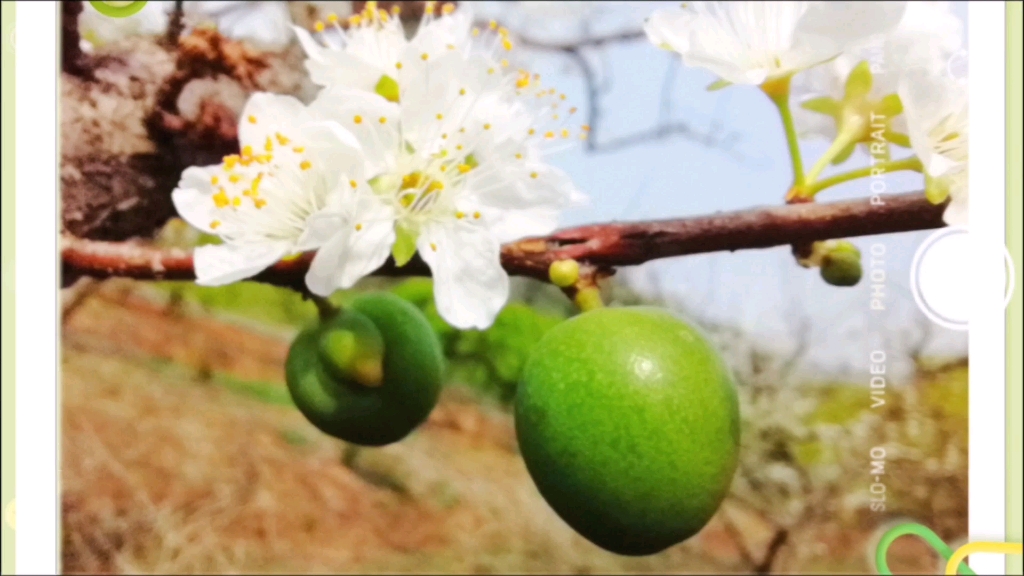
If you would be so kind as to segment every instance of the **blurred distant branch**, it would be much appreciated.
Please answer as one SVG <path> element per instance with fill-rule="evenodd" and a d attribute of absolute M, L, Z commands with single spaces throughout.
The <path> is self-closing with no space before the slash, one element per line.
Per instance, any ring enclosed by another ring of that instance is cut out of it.
<path fill-rule="evenodd" d="M 91 68 L 88 62 L 89 58 L 81 49 L 80 43 L 81 39 L 78 24 L 78 17 L 84 9 L 83 2 L 79 1 L 63 1 L 61 5 L 61 64 L 63 72 L 87 79 L 91 76 Z"/>
<path fill-rule="evenodd" d="M 932 205 L 921 192 L 886 196 L 883 204 L 875 205 L 866 199 L 829 203 L 812 203 L 767 207 L 672 220 L 591 225 L 563 230 L 544 238 L 527 239 L 505 245 L 501 253 L 502 265 L 511 274 L 547 280 L 550 264 L 558 260 L 573 259 L 610 275 L 617 266 L 637 265 L 650 260 L 690 254 L 765 248 L 803 242 L 930 229 L 944 226 L 942 216 L 944 205 Z M 104 277 L 120 276 L 141 279 L 191 280 L 195 278 L 191 253 L 181 250 L 166 250 L 132 243 L 96 241 L 64 236 L 61 251 L 65 284 L 79 276 Z M 307 253 L 298 258 L 279 263 L 257 276 L 255 280 L 302 290 L 306 273 L 314 253 Z M 399 269 L 390 261 L 377 271 L 376 275 L 395 276 L 428 275 L 429 271 L 421 260 L 415 259 Z"/>

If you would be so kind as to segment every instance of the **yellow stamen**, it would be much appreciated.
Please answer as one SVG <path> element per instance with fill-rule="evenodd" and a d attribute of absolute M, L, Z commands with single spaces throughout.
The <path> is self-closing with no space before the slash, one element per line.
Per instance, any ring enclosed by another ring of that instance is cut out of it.
<path fill-rule="evenodd" d="M 224 189 L 222 187 L 219 192 L 212 197 L 216 207 L 221 208 L 226 207 L 229 203 L 229 199 Z"/>
<path fill-rule="evenodd" d="M 361 223 L 357 223 L 355 226 L 355 230 L 357 231 L 361 231 L 363 229 L 363 225 Z"/>
<path fill-rule="evenodd" d="M 361 124 L 363 120 L 361 116 L 359 115 L 355 115 L 353 119 L 354 123 L 357 124 Z"/>
<path fill-rule="evenodd" d="M 462 174 L 468 173 L 472 168 L 472 167 L 466 164 L 460 164 L 458 167 L 458 171 Z"/>
<path fill-rule="evenodd" d="M 304 152 L 305 148 L 300 146 L 293 148 L 293 151 L 300 154 Z"/>
<path fill-rule="evenodd" d="M 555 135 L 553 131 L 549 131 L 545 133 L 545 138 L 550 139 L 555 137 Z"/>
<path fill-rule="evenodd" d="M 436 252 L 438 249 L 436 244 L 434 243 L 432 243 L 430 244 L 431 250 Z"/>
<path fill-rule="evenodd" d="M 466 90 L 467 89 L 463 88 L 461 90 L 460 88 L 459 95 L 461 96 L 466 94 Z"/>
<path fill-rule="evenodd" d="M 397 5 L 394 5 L 391 10 L 392 16 L 393 16 L 397 17 L 401 12 L 401 7 Z"/>
<path fill-rule="evenodd" d="M 420 55 L 421 60 L 426 61 L 429 59 L 429 55 L 426 53 L 424 53 Z"/>
<path fill-rule="evenodd" d="M 515 155 L 516 159 L 522 159 L 523 157 L 524 156 L 520 153 L 518 153 Z"/>
<path fill-rule="evenodd" d="M 513 49 L 513 45 L 511 41 L 506 38 L 502 40 L 502 45 L 505 51 L 510 51 Z"/>
<path fill-rule="evenodd" d="M 474 38 L 475 37 L 479 36 L 480 32 L 479 28 L 473 28 L 471 34 Z"/>
<path fill-rule="evenodd" d="M 265 199 L 259 198 L 255 198 L 254 200 L 254 204 L 257 209 L 262 209 L 265 205 L 266 207 L 267 202 Z"/>
<path fill-rule="evenodd" d="M 252 156 L 253 154 L 253 150 L 251 146 L 247 145 L 242 148 L 241 154 L 243 158 L 248 158 Z"/>
<path fill-rule="evenodd" d="M 241 205 L 242 201 L 241 197 L 237 196 L 233 198 L 232 199 L 232 204 L 234 207 L 238 207 Z"/>
<path fill-rule="evenodd" d="M 397 62 L 395 65 L 396 69 L 401 70 L 403 66 L 401 62 Z"/>
<path fill-rule="evenodd" d="M 289 144 L 290 140 L 285 136 L 278 132 L 277 134 L 276 132 L 276 138 L 278 142 L 281 146 L 285 146 Z"/>
<path fill-rule="evenodd" d="M 496 30 L 498 27 L 498 25 L 496 21 L 495 20 L 491 20 L 488 25 L 491 30 Z"/>
<path fill-rule="evenodd" d="M 349 185 L 354 189 L 358 187 L 358 185 L 357 181 L 354 180 L 350 180 Z"/>
<path fill-rule="evenodd" d="M 485 123 L 483 127 L 485 129 L 483 130 L 488 130 L 491 128 L 491 124 L 487 123 Z"/>
<path fill-rule="evenodd" d="M 241 180 L 241 176 L 237 174 L 231 174 L 228 179 L 232 183 L 237 183 Z"/>
<path fill-rule="evenodd" d="M 321 21 L 317 21 L 314 26 L 315 30 L 318 32 L 322 32 L 325 30 L 325 26 L 323 22 Z"/>
<path fill-rule="evenodd" d="M 224 157 L 225 170 L 232 170 L 236 166 L 239 161 L 239 155 L 230 155 Z"/>
<path fill-rule="evenodd" d="M 501 66 L 504 67 L 508 67 L 509 65 L 509 61 L 506 59 L 502 59 L 500 62 Z"/>
<path fill-rule="evenodd" d="M 435 180 L 436 181 L 432 181 L 428 187 L 428 192 L 438 191 L 442 191 L 445 187 L 443 183 L 439 181 Z"/>
<path fill-rule="evenodd" d="M 382 116 L 381 118 L 380 116 L 379 123 L 382 124 L 386 124 L 387 120 L 387 118 Z"/>
<path fill-rule="evenodd" d="M 257 120 L 256 116 L 252 115 L 249 115 L 248 118 L 249 123 L 254 124 L 258 123 L 257 122 Z"/>
<path fill-rule="evenodd" d="M 305 171 L 306 170 L 310 169 L 312 166 L 311 162 L 307 160 L 305 160 L 300 163 L 300 168 Z"/>
<path fill-rule="evenodd" d="M 338 20 L 338 16 L 337 15 L 333 13 L 329 13 L 327 17 L 327 22 L 331 24 L 336 24 Z"/>
<path fill-rule="evenodd" d="M 442 7 L 442 14 L 447 15 L 449 15 L 454 12 L 455 8 L 454 4 L 450 3 L 445 3 Z"/>
<path fill-rule="evenodd" d="M 462 219 L 465 217 L 465 213 L 461 212 L 455 212 L 457 213 L 455 215 L 457 219 Z"/>
<path fill-rule="evenodd" d="M 443 120 L 443 114 L 439 113 L 436 115 L 436 119 L 439 120 Z"/>
<path fill-rule="evenodd" d="M 428 1 L 425 6 L 424 9 L 425 14 L 429 15 L 433 15 L 435 10 L 435 6 L 436 2 Z"/>
<path fill-rule="evenodd" d="M 264 147 L 265 151 L 269 152 L 273 151 L 273 141 L 272 139 L 269 135 L 266 139 Z"/>
<path fill-rule="evenodd" d="M 216 185 L 219 183 L 219 179 L 217 176 L 213 176 L 211 179 L 211 183 L 212 185 Z"/>
<path fill-rule="evenodd" d="M 221 225 L 221 221 L 217 220 L 213 220 L 210 224 L 210 228 L 215 230 L 216 229 Z"/>
<path fill-rule="evenodd" d="M 533 135 L 536 133 L 535 129 L 531 128 L 528 132 L 528 135 Z"/>
<path fill-rule="evenodd" d="M 538 178 L 538 173 L 536 172 L 532 172 L 530 175 L 531 178 L 534 179 Z"/>
<path fill-rule="evenodd" d="M 476 219 L 480 219 L 481 215 L 480 212 L 474 212 L 473 216 L 475 220 Z"/>

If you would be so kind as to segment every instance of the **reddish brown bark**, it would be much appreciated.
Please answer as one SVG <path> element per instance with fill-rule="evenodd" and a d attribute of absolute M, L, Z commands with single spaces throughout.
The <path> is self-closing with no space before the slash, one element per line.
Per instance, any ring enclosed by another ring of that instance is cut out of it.
<path fill-rule="evenodd" d="M 502 250 L 502 264 L 510 274 L 546 280 L 551 262 L 571 258 L 609 274 L 618 266 L 635 265 L 655 259 L 699 253 L 766 248 L 821 240 L 912 231 L 943 227 L 943 205 L 932 205 L 921 192 L 884 197 L 884 204 L 874 205 L 867 199 L 829 203 L 813 203 L 768 207 L 673 220 L 592 225 L 558 231 L 549 237 L 523 240 L 505 245 Z M 64 237 L 61 249 L 64 274 L 72 277 L 89 276 L 101 278 L 115 276 L 143 279 L 194 280 L 191 254 L 180 250 L 163 250 L 139 244 L 104 242 Z M 307 253 L 297 259 L 279 263 L 254 279 L 268 283 L 300 289 L 313 254 Z M 377 275 L 403 276 L 424 275 L 430 273 L 420 260 L 416 259 L 399 269 L 390 262 L 377 271 Z"/>

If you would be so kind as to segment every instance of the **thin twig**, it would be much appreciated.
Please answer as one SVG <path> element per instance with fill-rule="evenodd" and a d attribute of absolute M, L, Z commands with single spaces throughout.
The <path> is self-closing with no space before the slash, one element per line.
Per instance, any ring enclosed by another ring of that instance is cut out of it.
<path fill-rule="evenodd" d="M 886 196 L 880 204 L 866 199 L 829 203 L 811 203 L 766 207 L 673 220 L 599 224 L 563 230 L 544 238 L 527 239 L 505 245 L 501 252 L 502 265 L 509 274 L 547 280 L 550 265 L 557 260 L 574 259 L 606 274 L 612 273 L 615 267 L 641 264 L 651 260 L 690 254 L 768 248 L 802 242 L 932 229 L 945 226 L 942 217 L 944 205 L 932 205 L 921 192 Z M 123 276 L 138 279 L 190 280 L 195 278 L 191 253 L 178 249 L 160 249 L 137 244 L 95 241 L 64 236 L 61 249 L 63 273 L 99 277 Z M 306 253 L 294 259 L 277 263 L 253 279 L 303 291 L 305 275 L 314 253 Z M 374 274 L 383 276 L 407 276 L 426 275 L 430 272 L 421 260 L 415 258 L 399 269 L 390 260 Z"/>

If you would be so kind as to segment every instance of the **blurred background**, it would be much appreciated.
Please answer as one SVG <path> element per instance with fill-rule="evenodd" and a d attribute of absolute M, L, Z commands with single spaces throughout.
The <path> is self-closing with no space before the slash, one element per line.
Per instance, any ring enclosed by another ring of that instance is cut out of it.
<path fill-rule="evenodd" d="M 531 280 L 515 279 L 512 300 L 488 331 L 454 331 L 435 314 L 430 279 L 370 279 L 334 298 L 342 302 L 365 290 L 390 290 L 421 308 L 431 320 L 448 356 L 447 388 L 429 421 L 404 441 L 384 448 L 358 449 L 319 433 L 294 409 L 284 384 L 283 364 L 291 338 L 317 315 L 315 307 L 290 290 L 252 283 L 205 289 L 188 282 L 69 281 L 63 296 L 62 474 L 63 572 L 171 573 L 308 572 L 506 573 L 515 572 L 602 573 L 622 572 L 855 573 L 873 570 L 873 538 L 890 523 L 910 519 L 928 525 L 953 546 L 967 531 L 967 335 L 932 324 L 917 308 L 908 288 L 910 260 L 928 232 L 853 239 L 866 255 L 872 243 L 885 245 L 887 313 L 869 315 L 870 284 L 838 289 L 795 263 L 788 248 L 682 257 L 621 270 L 603 289 L 611 305 L 650 304 L 670 308 L 703 328 L 721 349 L 737 378 L 743 421 L 741 463 L 728 499 L 711 523 L 695 538 L 652 557 L 627 559 L 602 551 L 575 534 L 542 501 L 519 458 L 509 408 L 522 364 L 545 331 L 576 312 L 560 290 Z M 122 20 L 105 19 L 84 2 L 73 23 L 79 50 L 62 76 L 62 191 L 64 228 L 80 236 L 189 248 L 207 240 L 167 213 L 165 197 L 185 165 L 219 160 L 220 112 L 236 110 L 254 88 L 310 95 L 289 25 L 308 26 L 331 11 L 346 16 L 361 2 L 182 2 L 182 18 L 173 16 L 174 2 L 150 2 L 141 14 Z M 591 123 L 591 140 L 552 158 L 592 200 L 589 206 L 566 214 L 564 225 L 688 216 L 781 203 L 792 177 L 778 113 L 758 90 L 739 87 L 708 93 L 709 72 L 682 67 L 677 55 L 655 49 L 642 35 L 642 22 L 664 2 L 474 2 L 479 19 L 497 18 L 517 39 L 516 61 L 560 87 Z M 212 29 L 237 44 L 215 44 L 225 70 L 191 77 L 195 53 L 165 45 L 169 28 L 208 51 Z M 889 552 L 893 571 L 935 572 L 938 560 L 923 543 L 901 538 Z M 887 385 L 882 406 L 873 407 L 868 372 L 871 350 L 886 351 Z M 933 3 L 945 7 L 966 49 L 966 3 Z M 868 184 L 855 181 L 828 191 L 828 200 L 866 196 Z M 919 190 L 920 175 L 889 175 L 890 192 Z M 805 160 L 823 153 L 828 141 L 803 141 Z M 871 466 L 882 447 L 886 474 L 876 484 Z"/>

